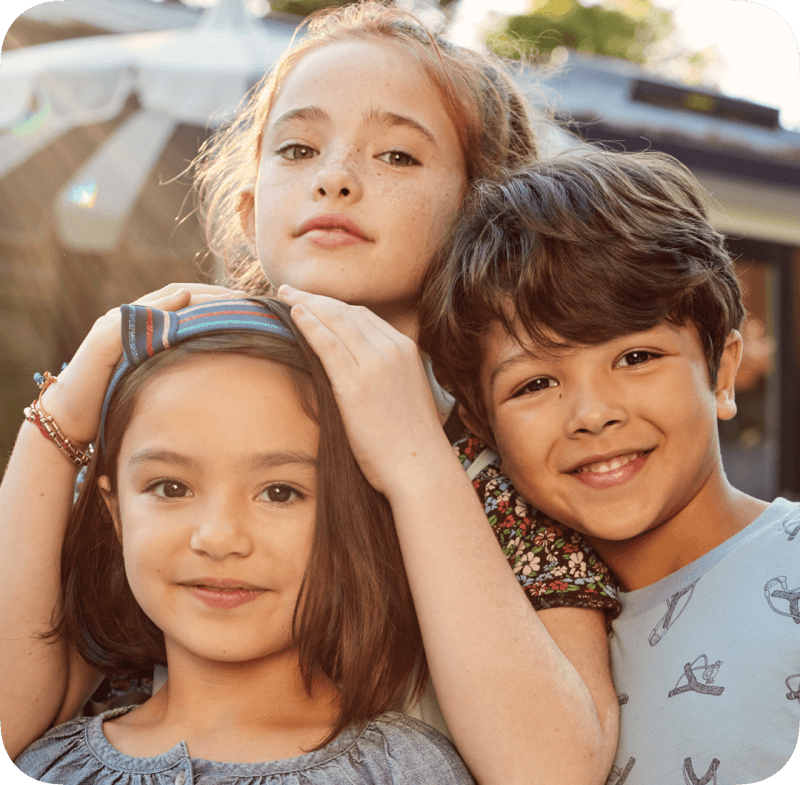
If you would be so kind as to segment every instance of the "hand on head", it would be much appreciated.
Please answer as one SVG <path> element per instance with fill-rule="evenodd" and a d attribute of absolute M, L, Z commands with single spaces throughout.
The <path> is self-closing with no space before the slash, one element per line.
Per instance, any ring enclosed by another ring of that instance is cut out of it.
<path fill-rule="evenodd" d="M 433 444 L 450 451 L 433 399 L 430 386 L 415 342 L 364 307 L 348 305 L 334 299 L 297 290 L 285 285 L 280 288 L 277 297 L 292 306 L 292 318 L 319 357 L 330 380 L 354 454 L 371 485 L 391 497 L 392 490 L 424 466 L 425 457 Z"/>
<path fill-rule="evenodd" d="M 52 415 L 62 432 L 75 444 L 86 445 L 97 435 L 103 398 L 113 371 L 122 356 L 122 346 L 120 338 L 120 308 L 114 308 L 98 319 L 68 365 L 58 376 L 58 382 L 45 391 L 43 399 L 47 412 Z M 169 285 L 140 298 L 136 303 L 150 305 L 162 310 L 175 311 L 193 304 L 229 297 L 240 297 L 243 293 L 220 286 L 192 283 Z"/>

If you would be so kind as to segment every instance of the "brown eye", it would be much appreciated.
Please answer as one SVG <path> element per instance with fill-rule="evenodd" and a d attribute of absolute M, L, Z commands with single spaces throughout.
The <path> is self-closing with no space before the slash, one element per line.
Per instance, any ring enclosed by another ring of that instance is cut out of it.
<path fill-rule="evenodd" d="M 157 496 L 173 499 L 176 498 L 184 498 L 192 495 L 187 486 L 179 481 L 167 480 L 162 480 L 150 487 L 150 490 Z"/>
<path fill-rule="evenodd" d="M 295 489 L 288 485 L 284 484 L 276 484 L 268 487 L 262 492 L 262 496 L 272 503 L 279 504 L 287 503 L 293 501 L 301 495 Z"/>
<path fill-rule="evenodd" d="M 532 394 L 541 392 L 549 388 L 557 385 L 557 381 L 549 377 L 537 377 L 526 384 L 516 393 L 511 397 L 517 397 L 526 394 Z"/>
<path fill-rule="evenodd" d="M 282 148 L 278 151 L 281 156 L 289 160 L 306 160 L 314 157 L 317 153 L 313 148 L 302 145 L 293 144 Z"/>
<path fill-rule="evenodd" d="M 635 350 L 627 353 L 619 360 L 618 365 L 624 367 L 629 367 L 643 364 L 655 358 L 661 356 L 649 351 L 641 350 Z"/>
<path fill-rule="evenodd" d="M 380 155 L 378 159 L 397 167 L 406 167 L 419 164 L 413 157 L 406 153 L 401 151 L 390 151 Z"/>

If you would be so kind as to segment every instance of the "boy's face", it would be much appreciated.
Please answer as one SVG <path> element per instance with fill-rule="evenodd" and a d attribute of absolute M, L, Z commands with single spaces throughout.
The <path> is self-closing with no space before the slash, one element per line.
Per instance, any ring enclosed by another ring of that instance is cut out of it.
<path fill-rule="evenodd" d="M 732 384 L 742 344 L 738 332 L 731 333 L 723 353 L 717 389 L 711 389 L 708 370 L 696 329 L 663 323 L 650 330 L 618 338 L 599 345 L 551 352 L 530 344 L 524 348 L 496 323 L 484 341 L 485 356 L 480 379 L 497 448 L 503 458 L 503 468 L 520 492 L 549 516 L 591 537 L 614 541 L 631 539 L 673 518 L 712 487 L 721 475 L 716 418 L 728 419 L 735 415 Z"/>

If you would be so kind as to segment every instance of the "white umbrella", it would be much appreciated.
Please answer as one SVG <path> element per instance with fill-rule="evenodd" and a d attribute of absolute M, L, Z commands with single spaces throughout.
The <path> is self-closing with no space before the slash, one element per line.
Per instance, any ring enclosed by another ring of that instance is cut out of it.
<path fill-rule="evenodd" d="M 179 123 L 214 127 L 225 121 L 253 83 L 261 77 L 288 45 L 293 31 L 290 25 L 257 21 L 246 14 L 242 0 L 220 0 L 189 30 L 89 37 L 31 47 L 4 54 L 0 69 L 0 179 L 38 152 L 74 127 L 106 121 L 119 115 L 133 94 L 141 107 L 125 120 L 75 173 L 58 194 L 54 206 L 56 225 L 62 245 L 71 250 L 104 253 L 116 247 L 126 220 L 155 164 Z"/>

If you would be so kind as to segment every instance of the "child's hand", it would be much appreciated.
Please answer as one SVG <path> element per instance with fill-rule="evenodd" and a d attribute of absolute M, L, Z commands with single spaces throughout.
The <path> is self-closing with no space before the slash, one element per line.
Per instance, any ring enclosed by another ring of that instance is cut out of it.
<path fill-rule="evenodd" d="M 277 296 L 292 307 L 293 319 L 321 360 L 330 380 L 346 427 L 353 451 L 367 479 L 378 490 L 391 497 L 393 490 L 408 491 L 408 483 L 433 461 L 441 461 L 442 454 L 451 455 L 452 451 L 445 436 L 416 344 L 366 308 L 348 305 L 333 299 L 292 289 L 283 285 Z"/>
<path fill-rule="evenodd" d="M 50 386 L 43 395 L 44 409 L 52 415 L 64 435 L 79 447 L 93 441 L 98 432 L 103 399 L 113 371 L 122 356 L 120 329 L 121 314 L 119 308 L 114 308 L 98 319 L 66 368 L 58 374 L 58 382 Z M 136 303 L 145 304 L 164 310 L 174 311 L 201 302 L 235 296 L 243 296 L 243 292 L 235 292 L 224 287 L 200 284 L 172 284 L 136 300 Z"/>

